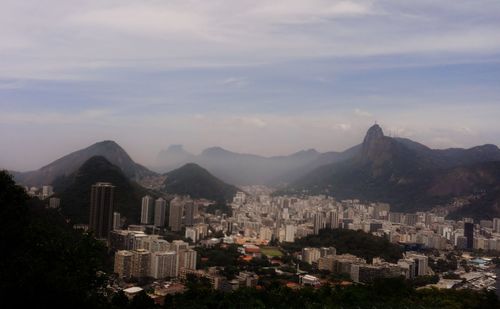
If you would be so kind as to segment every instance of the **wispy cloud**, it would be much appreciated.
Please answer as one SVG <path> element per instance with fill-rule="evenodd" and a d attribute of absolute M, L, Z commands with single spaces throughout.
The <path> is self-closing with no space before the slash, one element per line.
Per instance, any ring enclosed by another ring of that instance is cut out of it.
<path fill-rule="evenodd" d="M 194 65 L 208 65 L 251 64 L 277 61 L 331 56 L 335 57 L 427 53 L 499 53 L 500 49 L 497 30 L 500 25 L 497 14 L 500 4 L 492 1 L 475 1 L 473 6 L 469 2 L 452 0 L 399 2 L 380 0 L 339 1 L 321 0 L 293 0 L 278 2 L 241 0 L 237 1 L 122 1 L 89 1 L 77 7 L 61 0 L 50 0 L 42 5 L 36 2 L 7 0 L 3 2 L 0 14 L 0 44 L 2 77 L 57 77 L 80 76 L 88 71 L 109 67 L 173 68 Z M 36 8 L 36 17 L 31 13 Z"/>
<path fill-rule="evenodd" d="M 361 140 L 366 128 L 376 120 L 391 134 L 410 137 L 434 147 L 467 146 L 479 143 L 500 143 L 498 117 L 500 66 L 500 2 L 487 0 L 470 1 L 454 0 L 393 1 L 389 0 L 296 0 L 278 1 L 256 0 L 175 0 L 169 1 L 91 0 L 78 3 L 61 0 L 34 1 L 3 0 L 0 16 L 0 143 L 12 145 L 2 156 L 21 166 L 20 155 L 29 152 L 28 147 L 48 138 L 58 141 L 58 154 L 99 139 L 118 139 L 121 143 L 141 147 L 130 152 L 146 162 L 168 143 L 184 143 L 195 149 L 217 145 L 240 151 L 267 154 L 282 154 L 305 148 L 324 150 L 342 150 Z M 56 154 L 48 148 L 45 153 L 34 153 L 24 161 L 44 163 Z"/>

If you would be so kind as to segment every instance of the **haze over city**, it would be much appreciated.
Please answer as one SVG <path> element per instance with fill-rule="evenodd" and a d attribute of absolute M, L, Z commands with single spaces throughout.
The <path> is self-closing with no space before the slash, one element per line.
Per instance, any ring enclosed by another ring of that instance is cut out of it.
<path fill-rule="evenodd" d="M 137 162 L 150 166 L 159 152 L 170 144 L 183 144 L 187 150 L 197 153 L 207 147 L 220 146 L 232 151 L 265 155 L 283 155 L 310 148 L 322 151 L 343 150 L 356 144 L 375 121 L 382 125 L 386 134 L 407 137 L 435 148 L 466 147 L 488 143 L 499 144 L 498 104 L 500 71 L 499 2 L 495 1 L 317 1 L 271 2 L 263 1 L 142 1 L 89 1 L 78 6 L 64 1 L 3 1 L 0 13 L 0 109 L 0 143 L 5 144 L 0 161 L 0 167 L 15 170 L 35 169 L 67 153 L 101 140 L 115 140 L 126 149 Z"/>

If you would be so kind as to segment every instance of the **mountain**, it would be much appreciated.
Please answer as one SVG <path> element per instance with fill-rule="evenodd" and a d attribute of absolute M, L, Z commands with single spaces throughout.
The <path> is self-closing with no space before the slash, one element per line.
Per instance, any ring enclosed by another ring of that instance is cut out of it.
<path fill-rule="evenodd" d="M 169 194 L 188 195 L 194 198 L 204 198 L 217 201 L 224 200 L 230 200 L 239 189 L 234 186 L 228 184 L 215 177 L 199 165 L 192 163 L 188 163 L 181 167 L 165 174 L 166 178 L 164 185 L 165 192 Z"/>
<path fill-rule="evenodd" d="M 189 162 L 193 162 L 196 156 L 186 151 L 183 147 L 183 145 L 175 144 L 176 145 L 171 145 L 165 150 L 161 150 L 157 156 L 155 165 L 160 172 L 166 172 L 178 168 L 183 165 Z"/>
<path fill-rule="evenodd" d="M 68 175 L 74 172 L 87 160 L 94 156 L 103 156 L 113 164 L 119 167 L 128 178 L 136 180 L 141 179 L 142 177 L 155 175 L 156 174 L 143 166 L 134 162 L 122 147 L 113 141 L 103 141 L 94 144 L 88 147 L 69 154 L 35 171 L 16 174 L 16 181 L 28 186 L 35 185 L 51 184 L 57 177 Z"/>
<path fill-rule="evenodd" d="M 500 150 L 494 145 L 485 145 L 467 149 L 456 149 L 434 150 L 408 139 L 386 137 L 379 125 L 374 125 L 368 131 L 357 153 L 345 160 L 321 166 L 300 178 L 288 187 L 288 192 L 326 193 L 341 198 L 357 198 L 390 203 L 393 210 L 406 211 L 427 210 L 437 206 L 446 206 L 458 198 L 465 202 L 465 206 L 458 208 L 451 208 L 451 216 L 469 207 L 468 214 L 476 218 L 484 218 L 500 215 L 500 207 L 496 206 L 500 196 Z"/>
<path fill-rule="evenodd" d="M 178 168 L 184 164 L 191 162 L 204 166 L 211 173 L 224 181 L 241 185 L 258 184 L 275 184 L 285 182 L 289 182 L 289 178 L 286 174 L 312 162 L 320 157 L 320 153 L 313 149 L 303 150 L 287 156 L 282 156 L 266 157 L 257 155 L 233 152 L 219 147 L 213 147 L 205 149 L 198 155 L 194 155 L 187 152 L 179 145 L 171 145 L 167 150 L 163 150 L 159 153 L 155 169 L 159 171 L 168 171 L 174 168 Z"/>
<path fill-rule="evenodd" d="M 134 182 L 129 179 L 118 166 L 114 165 L 106 158 L 102 156 L 94 156 L 83 163 L 83 165 L 70 175 L 58 177 L 53 183 L 56 196 L 61 197 L 61 210 L 64 215 L 71 219 L 72 223 L 88 223 L 91 186 L 98 182 L 110 182 L 116 187 L 114 195 L 115 199 L 115 210 L 117 211 L 131 223 L 139 222 L 141 199 L 145 194 L 152 194 Z"/>

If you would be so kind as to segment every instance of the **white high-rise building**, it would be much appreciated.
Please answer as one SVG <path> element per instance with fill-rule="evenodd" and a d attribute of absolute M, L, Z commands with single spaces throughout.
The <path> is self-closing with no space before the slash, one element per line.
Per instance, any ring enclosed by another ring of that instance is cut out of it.
<path fill-rule="evenodd" d="M 182 252 L 183 256 L 183 262 L 185 262 L 181 266 L 187 269 L 191 269 L 194 270 L 196 269 L 197 261 L 197 253 L 195 250 L 191 249 L 188 249 Z"/>
<path fill-rule="evenodd" d="M 154 203 L 154 199 L 151 196 L 147 195 L 142 198 L 141 211 L 141 224 L 152 224 L 153 222 Z"/>
<path fill-rule="evenodd" d="M 185 234 L 185 238 L 190 238 L 195 244 L 198 238 L 198 234 L 196 229 L 192 227 L 186 227 Z"/>
<path fill-rule="evenodd" d="M 42 187 L 42 198 L 45 199 L 49 197 L 54 194 L 53 189 L 53 187 L 49 185 L 45 185 L 43 186 Z"/>
<path fill-rule="evenodd" d="M 302 251 L 302 261 L 303 261 L 310 264 L 317 262 L 321 256 L 320 255 L 320 250 L 317 248 L 303 248 Z"/>
<path fill-rule="evenodd" d="M 259 231 L 259 239 L 262 240 L 266 240 L 268 241 L 272 239 L 273 232 L 270 227 L 262 226 Z"/>
<path fill-rule="evenodd" d="M 285 242 L 294 242 L 295 238 L 296 226 L 294 225 L 288 224 L 290 225 L 286 225 L 285 232 Z"/>
<path fill-rule="evenodd" d="M 178 273 L 177 260 L 177 255 L 175 251 L 167 251 L 165 252 L 156 252 L 152 254 L 151 263 L 151 276 L 156 279 L 160 279 L 168 277 L 177 277 Z"/>
<path fill-rule="evenodd" d="M 233 203 L 240 205 L 244 204 L 246 200 L 246 194 L 243 192 L 237 192 L 235 196 L 233 198 Z"/>
<path fill-rule="evenodd" d="M 428 257 L 424 255 L 412 253 L 406 253 L 406 258 L 414 261 L 415 263 L 415 276 L 424 276 L 428 274 Z"/>
<path fill-rule="evenodd" d="M 155 203 L 155 204 L 154 225 L 158 227 L 163 227 L 165 226 L 166 212 L 166 201 L 162 198 L 158 198 Z"/>

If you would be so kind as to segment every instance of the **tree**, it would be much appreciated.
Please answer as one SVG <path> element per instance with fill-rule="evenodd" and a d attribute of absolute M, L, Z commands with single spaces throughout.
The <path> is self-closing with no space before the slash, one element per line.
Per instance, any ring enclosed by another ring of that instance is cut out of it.
<path fill-rule="evenodd" d="M 146 292 L 145 291 L 141 291 L 136 295 L 134 297 L 130 303 L 129 308 L 132 309 L 144 309 L 155 308 L 156 306 L 152 298 L 148 296 Z"/>
<path fill-rule="evenodd" d="M 68 307 L 100 307 L 104 302 L 100 292 L 107 280 L 106 276 L 98 275 L 98 271 L 105 269 L 107 254 L 105 246 L 88 234 L 83 234 L 72 229 L 58 211 L 45 209 L 42 203 L 37 199 L 30 199 L 21 187 L 17 186 L 10 175 L 5 172 L 0 172 L 0 246 L 2 250 L 0 261 L 0 291 L 4 294 L 3 301 L 10 301 L 18 307 L 29 306 L 30 302 L 35 302 L 39 306 L 45 306 L 53 307 L 59 304 L 63 304 Z M 22 290 L 22 298 L 15 297 Z"/>
<path fill-rule="evenodd" d="M 113 308 L 126 308 L 129 304 L 129 300 L 123 291 L 122 290 L 113 295 L 113 296 L 111 300 L 111 304 Z"/>

